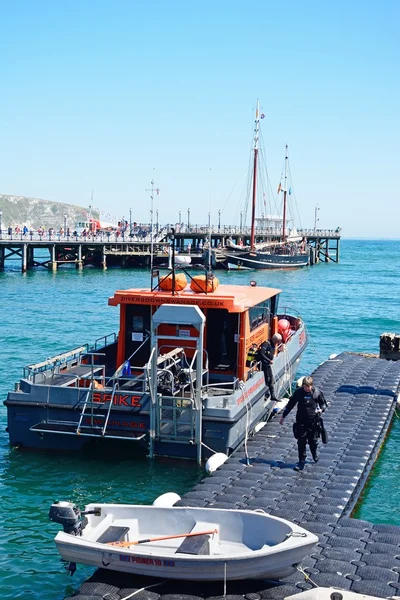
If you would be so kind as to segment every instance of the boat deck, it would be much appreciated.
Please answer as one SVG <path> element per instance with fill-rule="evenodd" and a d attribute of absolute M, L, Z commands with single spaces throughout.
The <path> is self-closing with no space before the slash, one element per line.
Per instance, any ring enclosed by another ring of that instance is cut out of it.
<path fill-rule="evenodd" d="M 293 411 L 281 427 L 278 418 L 272 419 L 261 431 L 249 440 L 246 453 L 241 448 L 210 477 L 204 479 L 182 498 L 178 505 L 228 508 L 263 509 L 271 514 L 295 522 L 319 536 L 319 543 L 301 564 L 306 576 L 300 571 L 278 582 L 264 581 L 227 582 L 227 600 L 267 600 L 280 599 L 313 587 L 310 580 L 318 586 L 332 586 L 355 592 L 387 598 L 400 595 L 400 527 L 387 524 L 376 524 L 351 518 L 351 513 L 363 490 L 367 478 L 391 424 L 400 387 L 400 363 L 348 353 L 344 353 L 320 365 L 313 374 L 316 384 L 323 390 L 329 405 L 323 421 L 330 437 L 327 446 L 320 445 L 320 459 L 317 465 L 308 461 L 303 472 L 294 472 L 293 467 L 297 460 L 297 446 L 292 434 Z M 205 584 L 170 581 L 135 595 L 140 600 L 193 600 L 199 598 L 223 599 L 224 583 Z M 136 589 L 151 585 L 158 581 L 99 570 L 80 589 L 80 594 L 94 593 L 93 588 L 118 593 L 122 598 Z"/>

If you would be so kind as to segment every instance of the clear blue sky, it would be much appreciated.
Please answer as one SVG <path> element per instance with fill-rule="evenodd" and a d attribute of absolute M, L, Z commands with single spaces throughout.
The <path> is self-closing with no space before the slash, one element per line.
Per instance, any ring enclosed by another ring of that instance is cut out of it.
<path fill-rule="evenodd" d="M 130 206 L 134 220 L 148 221 L 150 204 L 148 191 L 153 174 L 161 195 L 154 200 L 161 222 L 177 222 L 179 209 L 185 221 L 190 206 L 192 223 L 207 223 L 209 210 L 214 223 L 220 208 L 222 223 L 238 222 L 238 206 L 247 174 L 255 103 L 259 97 L 265 118 L 262 122 L 269 176 L 274 187 L 279 181 L 286 142 L 289 146 L 291 169 L 303 227 L 314 227 L 315 206 L 320 206 L 318 227 L 342 227 L 344 237 L 399 237 L 400 209 L 398 185 L 400 121 L 400 2 L 396 0 L 313 1 L 299 0 L 254 2 L 218 0 L 197 2 L 172 0 L 82 1 L 0 0 L 0 130 L 0 193 L 34 197 L 89 206 L 93 188 L 95 206 L 114 215 L 128 217 Z"/>

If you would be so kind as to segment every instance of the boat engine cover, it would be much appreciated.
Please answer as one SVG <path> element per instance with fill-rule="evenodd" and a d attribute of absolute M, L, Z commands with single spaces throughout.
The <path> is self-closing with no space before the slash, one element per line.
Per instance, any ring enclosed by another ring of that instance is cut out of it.
<path fill-rule="evenodd" d="M 64 532 L 78 535 L 82 527 L 82 522 L 80 521 L 81 511 L 71 502 L 62 501 L 60 502 L 56 502 L 51 505 L 49 512 L 49 519 L 63 526 Z"/>

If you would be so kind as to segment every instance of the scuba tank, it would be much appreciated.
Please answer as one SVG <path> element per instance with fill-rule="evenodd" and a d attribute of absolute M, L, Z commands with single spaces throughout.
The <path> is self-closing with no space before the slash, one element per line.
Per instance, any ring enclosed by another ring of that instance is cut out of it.
<path fill-rule="evenodd" d="M 254 343 L 249 349 L 247 354 L 246 361 L 246 367 L 252 367 L 254 364 L 258 359 L 258 346 Z"/>

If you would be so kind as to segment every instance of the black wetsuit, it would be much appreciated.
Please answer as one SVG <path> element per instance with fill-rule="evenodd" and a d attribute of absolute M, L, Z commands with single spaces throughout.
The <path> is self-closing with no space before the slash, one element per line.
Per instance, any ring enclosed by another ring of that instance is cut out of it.
<path fill-rule="evenodd" d="M 310 392 L 305 391 L 302 386 L 294 392 L 282 414 L 283 419 L 287 416 L 293 408 L 297 405 L 297 413 L 296 417 L 297 431 L 297 437 L 299 460 L 300 463 L 304 463 L 306 459 L 306 444 L 308 442 L 314 461 L 318 460 L 319 415 L 318 408 L 323 412 L 326 410 L 327 404 L 323 394 L 318 388 L 312 388 Z"/>
<path fill-rule="evenodd" d="M 272 401 L 276 401 L 277 399 L 275 395 L 274 382 L 273 374 L 272 369 L 272 364 L 274 356 L 274 346 L 268 341 L 264 341 L 260 346 L 258 350 L 258 356 L 261 363 L 264 374 L 266 384 L 270 392 L 270 396 Z"/>

